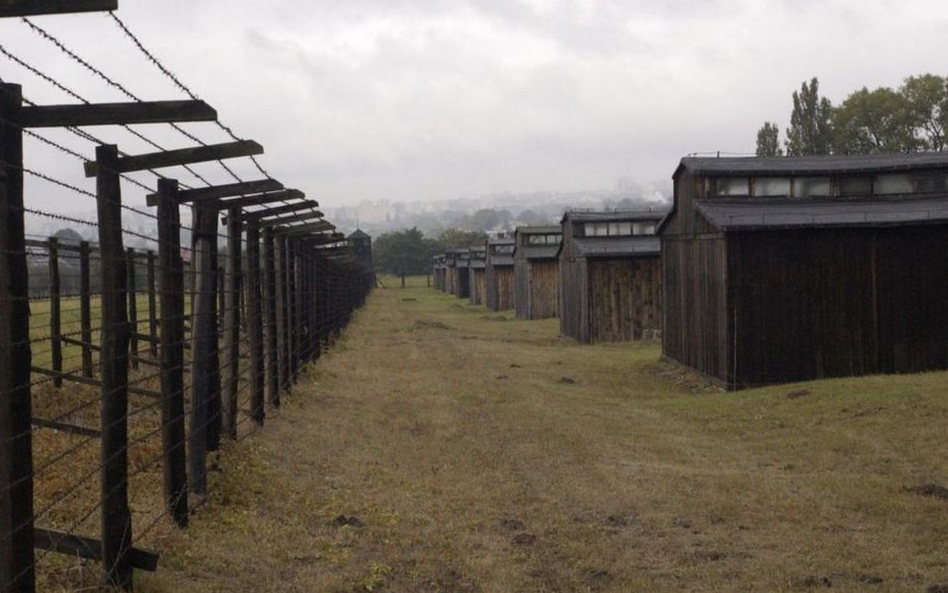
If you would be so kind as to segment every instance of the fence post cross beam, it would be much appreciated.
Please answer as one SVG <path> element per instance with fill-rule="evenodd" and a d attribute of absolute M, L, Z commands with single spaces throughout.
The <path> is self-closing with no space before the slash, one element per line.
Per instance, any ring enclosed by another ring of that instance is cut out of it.
<path fill-rule="evenodd" d="M 4 0 L 0 5 L 0 18 L 9 17 L 23 17 L 56 14 L 78 13 L 108 11 L 118 10 L 118 0 Z"/>

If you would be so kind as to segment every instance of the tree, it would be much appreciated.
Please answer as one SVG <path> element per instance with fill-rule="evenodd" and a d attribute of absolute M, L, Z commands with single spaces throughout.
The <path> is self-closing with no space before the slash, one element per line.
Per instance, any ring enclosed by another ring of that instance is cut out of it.
<path fill-rule="evenodd" d="M 870 154 L 884 152 L 902 152 L 916 150 L 920 143 L 915 136 L 915 131 L 907 100 L 904 95 L 889 88 L 883 87 L 870 91 L 865 87 L 853 93 L 833 112 L 833 150 L 839 154 Z"/>
<path fill-rule="evenodd" d="M 405 279 L 406 275 L 426 274 L 430 271 L 432 258 L 440 251 L 440 247 L 436 241 L 424 238 L 422 232 L 416 228 L 407 230 L 382 234 L 373 243 L 373 256 L 378 270 L 400 276 L 402 288 L 405 286 Z"/>
<path fill-rule="evenodd" d="M 779 129 L 776 123 L 766 122 L 759 130 L 757 136 L 757 142 L 756 155 L 759 157 L 771 157 L 782 156 L 783 152 L 779 143 Z"/>
<path fill-rule="evenodd" d="M 487 238 L 486 232 L 478 231 L 468 231 L 456 228 L 452 228 L 444 231 L 440 234 L 437 240 L 442 249 L 459 249 L 468 248 L 475 245 L 480 245 L 484 244 Z"/>
<path fill-rule="evenodd" d="M 832 124 L 831 120 L 833 108 L 829 100 L 819 96 L 819 82 L 815 76 L 809 83 L 803 82 L 800 91 L 793 92 L 793 109 L 791 115 L 790 126 L 786 132 L 787 137 L 786 146 L 787 154 L 792 156 L 803 155 L 821 155 L 830 153 L 832 140 Z"/>
<path fill-rule="evenodd" d="M 905 101 L 906 114 L 919 139 L 919 147 L 924 150 L 943 151 L 948 145 L 946 138 L 946 130 L 948 130 L 948 79 L 930 74 L 925 74 L 918 76 L 911 76 L 906 79 L 899 91 Z"/>
<path fill-rule="evenodd" d="M 85 240 L 83 238 L 78 232 L 70 228 L 64 228 L 55 232 L 52 236 L 60 241 L 60 243 L 66 244 L 77 245 Z"/>

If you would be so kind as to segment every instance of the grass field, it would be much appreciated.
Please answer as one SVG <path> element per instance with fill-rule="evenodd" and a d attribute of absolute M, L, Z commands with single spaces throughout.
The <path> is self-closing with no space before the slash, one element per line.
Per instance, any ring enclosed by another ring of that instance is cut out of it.
<path fill-rule="evenodd" d="M 830 587 L 837 591 L 921 591 L 948 582 L 948 500 L 909 491 L 920 484 L 948 484 L 948 373 L 835 380 L 725 394 L 659 360 L 658 344 L 581 346 L 557 335 L 557 321 L 520 322 L 425 288 L 423 279 L 414 279 L 410 288 L 377 290 L 331 353 L 310 368 L 277 417 L 255 436 L 226 450 L 211 488 L 212 502 L 195 517 L 188 533 L 168 539 L 160 573 L 139 578 L 140 591 L 448 592 L 593 591 L 806 591 Z"/>

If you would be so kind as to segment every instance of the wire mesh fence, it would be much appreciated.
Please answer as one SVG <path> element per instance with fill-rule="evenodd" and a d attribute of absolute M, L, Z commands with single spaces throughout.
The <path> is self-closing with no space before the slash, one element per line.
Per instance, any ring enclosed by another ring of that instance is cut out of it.
<path fill-rule="evenodd" d="M 20 16 L 22 25 L 127 102 L 97 104 L 2 43 L 0 51 L 14 72 L 66 97 L 67 105 L 41 105 L 28 98 L 5 70 L 0 72 L 0 529 L 0 592 L 79 587 L 103 583 L 131 590 L 134 569 L 156 570 L 157 553 L 208 496 L 207 470 L 225 443 L 253 434 L 277 408 L 305 365 L 327 349 L 372 288 L 371 271 L 359 263 L 347 241 L 301 192 L 284 188 L 257 161 L 262 147 L 242 139 L 150 52 L 117 15 L 108 13 L 111 21 L 144 59 L 188 98 L 184 101 L 148 102 L 29 18 L 41 3 L 15 2 L 0 5 L 0 17 Z M 39 187 L 85 203 L 94 216 L 67 215 L 41 204 Z M 77 179 L 32 163 L 32 153 L 47 150 L 74 168 Z M 207 121 L 226 136 L 227 143 L 206 142 L 180 122 Z M 130 144 L 153 152 L 138 155 L 87 131 L 90 126 L 106 126 Z M 166 125 L 190 146 L 165 150 L 148 130 Z M 262 179 L 247 181 L 229 161 L 245 159 Z M 198 167 L 204 164 L 222 169 L 225 182 Z M 186 183 L 165 171 L 173 167 L 181 171 Z M 87 0 L 90 11 L 109 2 Z M 56 228 L 61 232 L 45 233 L 26 230 Z"/>

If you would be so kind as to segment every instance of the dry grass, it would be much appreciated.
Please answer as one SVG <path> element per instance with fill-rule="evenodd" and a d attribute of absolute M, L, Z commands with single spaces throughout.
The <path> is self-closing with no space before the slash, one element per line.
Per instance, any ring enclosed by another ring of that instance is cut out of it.
<path fill-rule="evenodd" d="M 948 404 L 944 396 L 948 373 L 836 380 L 726 394 L 657 361 L 660 348 L 654 344 L 581 346 L 557 336 L 557 321 L 519 322 L 428 290 L 416 278 L 411 289 L 378 290 L 333 351 L 310 369 L 277 418 L 255 437 L 226 450 L 212 486 L 214 501 L 197 515 L 190 530 L 167 550 L 160 573 L 140 579 L 141 591 L 315 591 L 480 592 L 533 591 L 799 591 L 831 587 L 837 591 L 923 591 L 931 584 L 948 582 L 948 502 L 905 491 L 919 483 L 948 483 Z M 340 525 L 339 516 L 356 517 L 362 526 Z"/>

